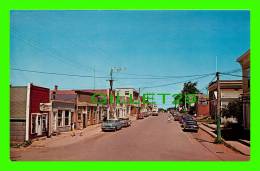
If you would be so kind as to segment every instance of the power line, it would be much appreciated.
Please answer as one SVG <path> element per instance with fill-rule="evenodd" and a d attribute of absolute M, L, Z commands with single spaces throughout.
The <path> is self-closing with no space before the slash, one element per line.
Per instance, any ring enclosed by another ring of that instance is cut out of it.
<path fill-rule="evenodd" d="M 161 75 L 155 75 L 139 74 L 123 73 L 119 73 L 122 74 L 126 75 L 141 76 L 154 77 L 156 79 L 160 79 L 175 78 L 180 78 L 191 77 L 204 76 L 209 74 L 213 74 L 214 73 L 203 74 L 187 75 L 182 75 L 176 76 L 178 75 L 173 76 L 169 75 L 168 76 L 164 75 L 165 76 Z"/>
<path fill-rule="evenodd" d="M 204 90 L 208 88 L 208 84 L 203 88 L 199 90 L 199 92 L 203 92 L 201 91 Z M 209 84 L 213 82 L 215 80 L 216 76 L 215 74 L 214 76 L 210 82 L 209 83 Z"/>
<path fill-rule="evenodd" d="M 128 75 L 138 76 L 142 77 L 141 76 L 148 77 L 155 77 L 155 79 L 160 79 L 175 78 L 180 78 L 195 77 L 202 76 L 210 74 L 213 74 L 211 75 L 215 74 L 215 72 L 213 73 L 198 74 L 184 75 L 158 75 L 142 74 L 126 73 L 121 73 L 119 74 Z M 222 73 L 234 73 L 239 72 L 242 70 L 240 69 L 236 69 L 232 70 L 224 72 Z M 140 78 L 142 79 L 144 78 Z"/>
<path fill-rule="evenodd" d="M 163 84 L 154 86 L 146 87 L 142 87 L 142 89 L 152 88 L 163 87 L 167 86 L 172 85 L 183 83 L 195 80 L 201 79 L 207 77 L 211 75 L 214 75 L 212 74 L 209 74 L 202 76 L 194 78 L 195 79 L 191 79 L 183 81 L 175 82 L 167 84 Z"/>
<path fill-rule="evenodd" d="M 247 76 L 237 75 L 224 73 L 219 73 L 222 75 L 226 75 L 235 77 L 239 77 L 246 78 L 250 79 L 251 78 Z"/>
<path fill-rule="evenodd" d="M 34 48 L 36 48 L 40 50 L 45 53 L 47 53 L 51 56 L 58 60 L 58 61 L 63 63 L 63 64 L 71 66 L 71 65 L 76 68 L 79 69 L 78 65 L 79 66 L 81 66 L 81 69 L 86 69 L 86 67 L 89 68 L 88 73 L 91 70 L 93 70 L 93 67 L 84 65 L 80 64 L 82 63 L 76 62 L 74 59 L 73 61 L 67 58 L 65 58 L 61 57 L 57 51 L 55 49 L 51 48 L 46 49 L 41 47 L 39 42 L 38 42 L 34 40 L 24 38 L 24 36 L 23 36 L 12 27 L 10 28 L 12 28 L 13 36 L 21 40 L 28 45 L 29 45 Z M 104 71 L 100 71 L 96 69 L 94 69 L 98 72 L 102 72 Z"/>
<path fill-rule="evenodd" d="M 17 68 L 11 68 L 11 70 L 24 72 L 28 72 L 41 74 L 56 75 L 66 76 L 79 77 L 84 77 L 95 78 L 93 77 L 98 78 L 111 78 L 107 76 L 100 76 L 86 75 L 72 74 L 64 73 L 50 72 L 42 71 L 32 70 Z M 117 77 L 114 79 L 118 79 L 122 80 L 127 79 L 132 79 L 136 80 L 137 79 L 150 79 L 155 80 L 160 79 L 158 80 L 166 79 L 168 78 L 151 78 L 147 77 L 142 78 L 138 77 L 139 78 L 133 77 Z M 212 73 L 208 74 L 199 75 L 197 76 L 202 76 L 202 77 L 206 76 L 211 75 L 213 74 Z"/>
<path fill-rule="evenodd" d="M 82 77 L 93 78 L 94 76 L 92 75 L 86 75 L 70 74 L 63 73 L 49 72 L 41 71 L 31 70 L 23 69 L 15 68 L 11 68 L 11 70 L 17 71 L 28 72 L 40 74 L 55 75 L 65 76 L 78 77 Z M 96 79 L 97 78 L 108 78 L 110 77 L 100 76 L 95 76 Z"/>

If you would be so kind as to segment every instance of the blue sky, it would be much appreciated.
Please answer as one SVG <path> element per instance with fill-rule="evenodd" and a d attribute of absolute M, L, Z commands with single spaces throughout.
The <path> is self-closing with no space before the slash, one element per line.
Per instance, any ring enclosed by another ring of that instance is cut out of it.
<path fill-rule="evenodd" d="M 92 75 L 95 67 L 96 76 L 108 76 L 111 67 L 126 67 L 125 71 L 113 75 L 117 77 L 136 77 L 128 74 L 167 75 L 190 75 L 216 72 L 216 55 L 218 59 L 218 71 L 228 71 L 241 68 L 235 60 L 250 48 L 250 16 L 249 11 L 11 11 L 11 67 L 16 68 L 41 71 L 86 75 Z M 62 89 L 78 89 L 93 88 L 93 78 L 84 78 L 63 76 L 47 75 L 16 71 L 11 71 L 11 85 L 24 85 L 29 82 L 51 88 L 57 84 Z M 161 80 L 135 79 L 116 79 L 114 87 L 132 87 L 136 88 L 149 86 L 153 86 L 187 80 L 188 78 Z M 183 84 L 142 90 L 153 92 L 166 92 L 175 93 L 180 91 Z M 104 79 L 96 79 L 96 88 L 108 88 L 108 82 Z M 212 78 L 212 76 L 198 80 L 198 88 L 204 88 Z M 222 79 L 238 79 L 226 76 Z"/>

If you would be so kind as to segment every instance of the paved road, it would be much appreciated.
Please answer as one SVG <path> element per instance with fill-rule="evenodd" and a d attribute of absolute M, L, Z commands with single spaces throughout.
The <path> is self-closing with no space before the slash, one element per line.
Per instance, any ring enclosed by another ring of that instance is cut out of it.
<path fill-rule="evenodd" d="M 72 144 L 66 145 L 60 147 L 44 148 L 31 148 L 23 150 L 19 150 L 11 153 L 15 160 L 79 160 L 83 161 L 90 160 L 99 160 L 136 161 L 175 161 L 186 160 L 184 161 L 219 160 L 249 160 L 249 156 L 245 156 L 230 149 L 222 145 L 217 145 L 213 143 L 213 138 L 203 131 L 196 133 L 183 132 L 180 127 L 179 123 L 174 121 L 170 122 L 167 121 L 167 114 L 161 114 L 158 116 L 151 116 L 142 120 L 135 121 L 131 127 L 123 129 L 117 132 L 100 132 L 93 136 L 88 138 L 85 138 Z"/>

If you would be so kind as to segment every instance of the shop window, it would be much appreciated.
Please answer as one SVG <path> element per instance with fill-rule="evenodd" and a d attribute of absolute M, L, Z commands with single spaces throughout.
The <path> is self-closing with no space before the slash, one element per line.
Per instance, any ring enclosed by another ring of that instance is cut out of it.
<path fill-rule="evenodd" d="M 42 121 L 43 125 L 42 124 L 43 132 L 45 132 L 47 131 L 47 115 L 43 115 L 42 117 Z"/>
<path fill-rule="evenodd" d="M 36 133 L 36 121 L 37 115 L 32 115 L 31 122 L 31 133 L 34 134 Z"/>
<path fill-rule="evenodd" d="M 81 121 L 81 113 L 78 113 L 78 121 Z"/>
<path fill-rule="evenodd" d="M 67 109 L 65 112 L 65 124 L 66 126 L 70 125 L 69 120 L 69 111 Z"/>
<path fill-rule="evenodd" d="M 87 107 L 87 112 L 88 114 L 91 113 L 91 107 Z"/>
<path fill-rule="evenodd" d="M 59 110 L 58 113 L 58 126 L 61 127 L 62 125 L 62 110 Z"/>

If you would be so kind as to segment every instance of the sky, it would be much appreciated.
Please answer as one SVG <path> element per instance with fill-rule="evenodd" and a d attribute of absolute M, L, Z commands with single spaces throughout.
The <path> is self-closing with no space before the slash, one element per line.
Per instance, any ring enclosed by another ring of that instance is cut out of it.
<path fill-rule="evenodd" d="M 25 85 L 30 82 L 35 84 L 53 89 L 54 85 L 58 85 L 60 89 L 78 89 L 109 88 L 107 78 L 98 78 L 74 77 L 24 72 L 12 69 L 20 69 L 59 73 L 104 77 L 108 77 L 111 67 L 122 67 L 122 71 L 113 74 L 115 80 L 114 88 L 123 87 L 140 88 L 141 92 L 168 93 L 174 94 L 180 92 L 184 82 L 197 77 L 158 79 L 151 79 L 151 76 L 173 76 L 196 75 L 213 73 L 217 70 L 221 72 L 229 71 L 242 68 L 235 60 L 250 48 L 250 11 L 130 11 L 108 11 L 96 10 L 86 11 L 11 11 L 10 23 L 11 54 L 10 59 L 11 67 L 11 85 Z M 202 79 L 194 80 L 198 82 L 198 89 L 204 89 L 213 78 L 213 74 Z M 242 79 L 236 77 L 222 76 L 221 79 Z M 147 87 L 159 86 L 154 88 Z M 167 86 L 160 85 L 171 84 Z"/>

